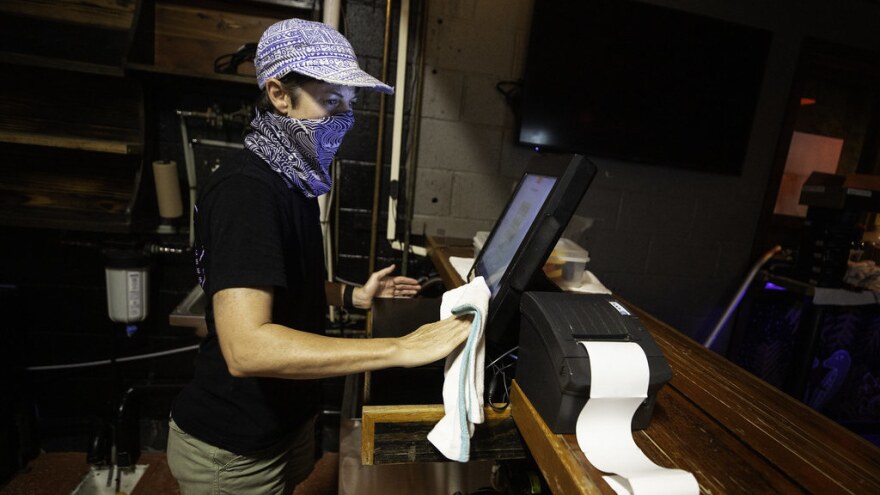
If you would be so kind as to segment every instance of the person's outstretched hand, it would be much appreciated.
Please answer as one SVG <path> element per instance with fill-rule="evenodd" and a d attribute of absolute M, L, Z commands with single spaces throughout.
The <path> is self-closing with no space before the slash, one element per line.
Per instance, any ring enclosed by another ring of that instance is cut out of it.
<path fill-rule="evenodd" d="M 423 325 L 414 331 L 397 339 L 403 350 L 398 356 L 402 361 L 400 365 L 404 367 L 414 367 L 430 363 L 445 357 L 464 343 L 470 333 L 473 315 L 465 314 L 466 315 L 455 316 Z"/>
<path fill-rule="evenodd" d="M 417 294 L 421 288 L 417 280 L 403 276 L 390 276 L 395 268 L 394 264 L 373 273 L 363 287 L 356 288 L 352 294 L 352 301 L 355 307 L 362 309 L 370 309 L 374 297 L 383 297 L 387 298 L 396 297 L 411 297 Z"/>

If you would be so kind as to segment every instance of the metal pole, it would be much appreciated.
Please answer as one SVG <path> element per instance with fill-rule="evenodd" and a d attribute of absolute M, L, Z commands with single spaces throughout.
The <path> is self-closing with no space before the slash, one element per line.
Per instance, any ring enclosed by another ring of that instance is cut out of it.
<path fill-rule="evenodd" d="M 380 199 L 384 138 L 386 95 L 381 92 L 380 99 L 378 121 L 378 131 L 374 180 L 373 204 L 371 226 L 370 251 L 368 269 L 368 273 L 373 273 L 375 270 L 377 253 L 378 223 L 380 204 Z M 385 81 L 387 77 L 390 39 L 391 13 L 391 0 L 387 0 L 386 5 L 386 19 L 384 35 L 384 41 L 382 71 L 380 80 Z"/>

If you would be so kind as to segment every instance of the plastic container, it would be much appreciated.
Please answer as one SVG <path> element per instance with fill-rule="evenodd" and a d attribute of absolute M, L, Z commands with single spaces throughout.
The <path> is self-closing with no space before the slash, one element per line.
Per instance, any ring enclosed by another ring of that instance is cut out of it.
<path fill-rule="evenodd" d="M 582 277 L 586 264 L 589 260 L 589 255 L 587 251 L 576 243 L 566 238 L 560 238 L 547 260 L 544 267 L 544 271 L 551 279 L 556 278 L 560 278 L 568 283 L 579 283 Z"/>
<path fill-rule="evenodd" d="M 474 235 L 473 240 L 474 258 L 477 258 L 486 241 L 488 237 L 489 233 L 488 231 L 479 231 Z"/>
<path fill-rule="evenodd" d="M 130 323 L 143 321 L 148 313 L 148 271 L 149 261 L 147 256 L 141 252 L 134 250 L 122 250 L 112 249 L 105 252 L 105 277 L 107 288 L 108 315 L 112 321 L 122 323 Z"/>

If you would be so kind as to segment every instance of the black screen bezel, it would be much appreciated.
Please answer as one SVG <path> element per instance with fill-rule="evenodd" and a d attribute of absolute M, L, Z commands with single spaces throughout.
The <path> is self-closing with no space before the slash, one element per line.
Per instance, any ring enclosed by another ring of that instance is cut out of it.
<path fill-rule="evenodd" d="M 500 355 L 518 344 L 519 303 L 522 293 L 528 290 L 545 289 L 556 287 L 546 280 L 542 268 L 588 189 L 597 172 L 597 167 L 583 155 L 574 154 L 562 174 L 532 173 L 526 172 L 520 179 L 486 241 L 471 270 L 471 276 L 483 275 L 476 272 L 476 268 L 492 242 L 502 218 L 507 214 L 512 201 L 527 175 L 555 176 L 556 182 L 512 258 L 499 283 L 499 290 L 491 300 L 485 329 L 489 355 Z"/>

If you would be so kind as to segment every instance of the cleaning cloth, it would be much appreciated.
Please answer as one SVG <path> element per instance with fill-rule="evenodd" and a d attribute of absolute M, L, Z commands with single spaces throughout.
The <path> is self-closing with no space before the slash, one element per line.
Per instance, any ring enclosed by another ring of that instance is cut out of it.
<path fill-rule="evenodd" d="M 483 408 L 484 404 L 483 395 L 485 348 L 484 327 L 487 316 L 490 292 L 482 276 L 477 278 L 467 284 L 443 294 L 440 311 L 440 318 L 444 319 L 452 315 L 473 314 L 473 319 L 469 335 L 465 343 L 450 354 L 446 359 L 444 372 L 445 376 L 443 388 L 444 416 L 427 435 L 428 440 L 448 459 L 463 462 L 468 462 L 470 451 L 470 439 L 473 434 L 475 424 L 481 424 L 484 420 Z"/>

